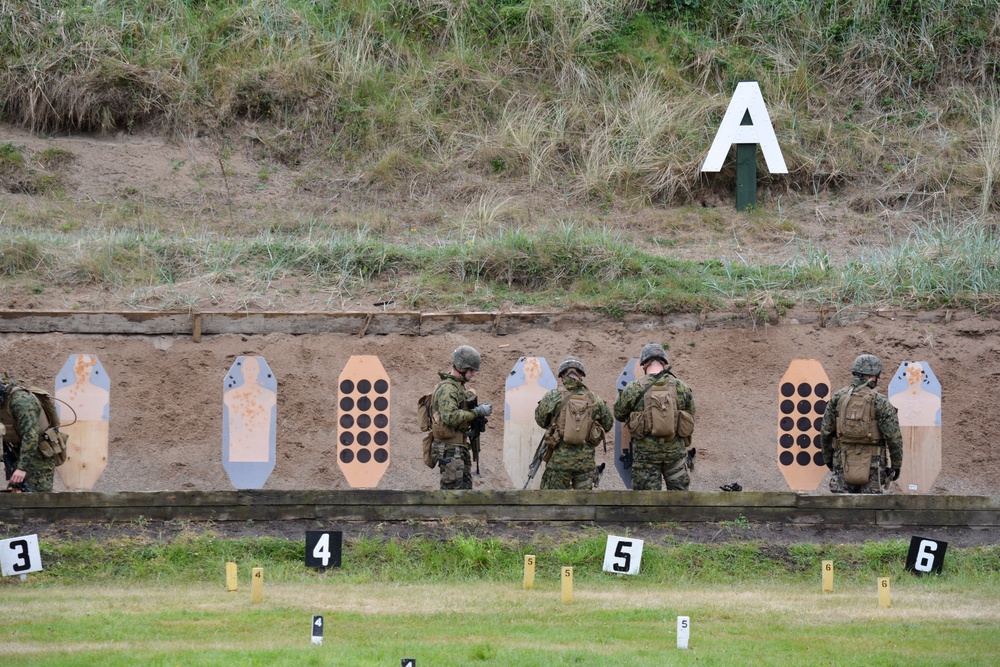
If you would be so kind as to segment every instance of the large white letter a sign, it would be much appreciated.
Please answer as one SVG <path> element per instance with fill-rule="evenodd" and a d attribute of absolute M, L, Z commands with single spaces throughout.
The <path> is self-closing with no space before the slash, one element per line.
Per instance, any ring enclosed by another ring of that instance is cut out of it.
<path fill-rule="evenodd" d="M 757 81 L 743 81 L 738 84 L 715 138 L 702 167 L 701 172 L 717 172 L 721 170 L 726 157 L 732 144 L 758 144 L 763 154 L 770 173 L 788 173 L 773 127 Z M 749 116 L 750 124 L 742 124 L 745 116 Z"/>

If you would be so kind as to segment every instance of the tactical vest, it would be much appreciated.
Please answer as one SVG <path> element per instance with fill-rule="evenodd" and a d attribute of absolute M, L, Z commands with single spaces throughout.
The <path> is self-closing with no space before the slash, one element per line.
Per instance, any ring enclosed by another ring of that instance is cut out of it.
<path fill-rule="evenodd" d="M 442 380 L 436 387 L 432 395 L 431 404 L 431 432 L 434 440 L 446 444 L 456 444 L 460 445 L 465 443 L 465 437 L 463 433 L 443 423 L 440 412 L 437 406 L 437 395 L 440 390 L 447 380 Z"/>
<path fill-rule="evenodd" d="M 597 444 L 592 433 L 594 424 L 593 415 L 594 402 L 589 391 L 573 394 L 566 390 L 562 390 L 562 406 L 557 419 L 557 427 L 563 443 L 569 445 Z"/>

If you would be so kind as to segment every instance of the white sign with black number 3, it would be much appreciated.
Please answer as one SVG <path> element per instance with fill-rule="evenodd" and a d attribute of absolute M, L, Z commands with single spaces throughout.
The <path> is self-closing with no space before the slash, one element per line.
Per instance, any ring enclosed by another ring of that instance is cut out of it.
<path fill-rule="evenodd" d="M 37 535 L 28 535 L 0 541 L 0 570 L 3 576 L 24 575 L 31 572 L 41 571 L 42 568 Z"/>
<path fill-rule="evenodd" d="M 603 570 L 610 573 L 635 575 L 639 572 L 644 541 L 631 538 L 609 535 L 604 558 Z"/>

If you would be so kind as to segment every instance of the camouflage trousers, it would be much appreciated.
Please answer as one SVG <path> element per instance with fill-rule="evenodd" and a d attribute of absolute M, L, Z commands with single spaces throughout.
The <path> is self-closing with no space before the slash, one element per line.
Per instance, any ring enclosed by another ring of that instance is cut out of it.
<path fill-rule="evenodd" d="M 570 445 L 560 444 L 555 450 L 545 468 L 540 485 L 540 489 L 578 489 L 589 490 L 594 488 L 597 476 L 595 464 L 594 449 L 591 445 Z"/>
<path fill-rule="evenodd" d="M 690 476 L 687 467 L 687 452 L 682 440 L 676 440 L 670 443 L 660 443 L 654 440 L 650 442 L 641 440 L 633 444 L 634 457 L 632 471 L 632 490 L 661 490 L 662 479 L 666 481 L 667 490 L 686 491 L 690 485 Z"/>
<path fill-rule="evenodd" d="M 468 447 L 461 445 L 434 443 L 435 448 L 442 448 L 441 460 L 449 459 L 447 463 L 438 462 L 441 473 L 440 482 L 440 490 L 453 490 L 462 489 L 469 490 L 473 489 L 471 472 L 472 462 L 471 452 Z"/>
<path fill-rule="evenodd" d="M 872 457 L 872 464 L 870 469 L 868 482 L 863 485 L 856 485 L 848 484 L 844 480 L 841 450 L 837 449 L 833 455 L 833 465 L 829 485 L 831 493 L 876 494 L 883 494 L 883 488 L 881 482 L 885 465 L 885 458 L 881 455 Z"/>
<path fill-rule="evenodd" d="M 26 466 L 25 471 L 26 475 L 25 479 L 25 483 L 30 490 L 34 492 L 52 492 L 55 470 L 55 466 L 54 459 L 47 459 L 39 456 L 31 463 Z M 19 454 L 19 447 L 15 446 L 15 454 Z"/>

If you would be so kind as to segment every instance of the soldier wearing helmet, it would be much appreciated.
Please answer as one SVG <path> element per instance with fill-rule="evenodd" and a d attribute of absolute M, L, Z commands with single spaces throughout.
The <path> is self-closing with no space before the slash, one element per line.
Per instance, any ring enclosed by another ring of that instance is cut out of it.
<path fill-rule="evenodd" d="M 431 404 L 432 434 L 432 455 L 441 470 L 440 489 L 472 489 L 472 462 L 469 431 L 474 420 L 479 417 L 488 417 L 492 412 L 492 403 L 483 403 L 470 409 L 470 402 L 476 395 L 474 391 L 466 388 L 466 383 L 474 379 L 481 366 L 481 355 L 475 348 L 464 344 L 453 351 L 450 372 L 439 372 L 440 381 L 434 391 Z"/>
<path fill-rule="evenodd" d="M 690 461 L 694 457 L 688 453 L 694 422 L 694 406 L 693 393 L 687 384 L 673 375 L 664 346 L 650 342 L 642 348 L 638 364 L 646 375 L 626 385 L 614 403 L 614 417 L 629 428 L 633 458 L 632 479 L 632 490 L 661 490 L 664 479 L 668 490 L 688 490 L 690 483 Z"/>
<path fill-rule="evenodd" d="M 825 463 L 831 469 L 830 490 L 834 493 L 880 494 L 888 483 L 898 478 L 903 458 L 901 434 L 896 409 L 887 398 L 875 390 L 882 370 L 882 361 L 874 355 L 862 354 L 856 358 L 851 368 L 852 376 L 851 383 L 833 394 L 826 407 L 821 428 L 821 441 Z"/>
<path fill-rule="evenodd" d="M 585 386 L 583 379 L 586 375 L 583 362 L 575 356 L 566 356 L 559 365 L 557 374 L 563 385 L 562 389 L 553 389 L 544 395 L 535 410 L 535 422 L 546 431 L 549 457 L 541 482 L 541 489 L 591 489 L 596 486 L 604 466 L 595 467 L 595 447 L 604 441 L 604 435 L 613 425 L 613 416 L 604 401 Z"/>

